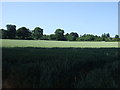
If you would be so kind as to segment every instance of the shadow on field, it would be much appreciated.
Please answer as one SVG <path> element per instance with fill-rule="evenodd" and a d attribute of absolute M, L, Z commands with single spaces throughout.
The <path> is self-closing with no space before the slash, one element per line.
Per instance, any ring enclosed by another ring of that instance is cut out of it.
<path fill-rule="evenodd" d="M 3 78 L 3 88 L 120 88 L 120 72 L 117 71 L 120 71 L 120 58 L 117 56 L 120 56 L 120 48 L 36 48 L 30 47 L 28 48 L 2 48 L 2 66 L 3 72 L 2 70 Z"/>

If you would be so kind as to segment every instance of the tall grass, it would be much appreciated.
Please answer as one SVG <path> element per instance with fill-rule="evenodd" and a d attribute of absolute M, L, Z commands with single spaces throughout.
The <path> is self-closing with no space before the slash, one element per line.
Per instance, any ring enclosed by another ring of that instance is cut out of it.
<path fill-rule="evenodd" d="M 119 58 L 120 52 L 119 54 L 120 49 L 118 48 L 36 48 L 31 47 L 27 48 L 2 48 L 3 50 L 3 62 L 2 60 L 3 66 L 3 88 L 87 88 L 116 88 L 120 88 L 120 73 L 117 71 L 120 71 L 120 63 Z"/>

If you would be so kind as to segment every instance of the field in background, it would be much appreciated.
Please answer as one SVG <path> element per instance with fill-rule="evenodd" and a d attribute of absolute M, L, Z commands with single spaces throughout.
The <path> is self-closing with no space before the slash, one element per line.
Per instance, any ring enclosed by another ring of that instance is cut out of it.
<path fill-rule="evenodd" d="M 55 47 L 66 48 L 72 47 L 79 48 L 101 48 L 99 47 L 105 48 L 109 48 L 113 47 L 117 48 L 118 46 L 118 42 L 75 42 L 69 41 L 71 42 L 67 41 L 51 41 L 37 40 L 9 40 L 3 39 L 2 42 L 2 47 L 36 47 L 51 48 Z"/>

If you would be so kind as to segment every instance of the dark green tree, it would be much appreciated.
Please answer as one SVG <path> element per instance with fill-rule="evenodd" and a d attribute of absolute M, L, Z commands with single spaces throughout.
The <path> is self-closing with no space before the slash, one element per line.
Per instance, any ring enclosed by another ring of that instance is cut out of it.
<path fill-rule="evenodd" d="M 31 36 L 31 34 L 30 30 L 25 27 L 22 27 L 20 28 L 16 31 L 18 38 L 22 39 L 26 39 Z"/>
<path fill-rule="evenodd" d="M 105 32 L 103 35 L 102 33 L 102 38 L 109 38 L 110 36 L 110 34 L 108 33 L 106 34 Z"/>
<path fill-rule="evenodd" d="M 114 41 L 120 41 L 119 35 L 115 35 Z"/>
<path fill-rule="evenodd" d="M 42 40 L 50 40 L 50 35 L 43 35 L 42 38 Z"/>
<path fill-rule="evenodd" d="M 56 40 L 65 40 L 64 35 L 64 30 L 60 29 L 56 29 L 55 34 Z"/>
<path fill-rule="evenodd" d="M 69 33 L 66 33 L 65 36 L 64 36 L 66 41 L 69 41 L 70 36 Z"/>
<path fill-rule="evenodd" d="M 102 36 L 102 38 L 106 38 L 106 34 L 104 34 L 106 33 L 102 34 L 101 38 Z"/>
<path fill-rule="evenodd" d="M 73 35 L 71 34 L 70 33 L 67 37 L 67 40 L 70 41 L 74 41 L 75 39 Z"/>
<path fill-rule="evenodd" d="M 106 33 L 102 34 L 101 39 L 102 37 L 102 41 L 111 41 L 111 38 L 109 33 Z"/>
<path fill-rule="evenodd" d="M 70 41 L 74 41 L 80 36 L 75 32 L 71 32 L 70 35 Z"/>
<path fill-rule="evenodd" d="M 0 30 L 0 38 L 5 39 L 9 37 L 6 35 L 8 35 L 7 30 L 1 29 Z"/>
<path fill-rule="evenodd" d="M 102 41 L 102 38 L 99 36 L 95 36 L 94 39 L 95 37 L 94 41 Z"/>
<path fill-rule="evenodd" d="M 34 39 L 42 39 L 43 33 L 43 29 L 39 28 L 41 27 L 37 27 L 32 31 L 32 35 Z"/>
<path fill-rule="evenodd" d="M 86 36 L 82 36 L 84 37 L 84 41 L 94 41 L 95 38 L 94 35 L 88 34 L 84 35 Z"/>
<path fill-rule="evenodd" d="M 16 26 L 14 25 L 9 24 L 5 26 L 7 27 L 8 38 L 13 39 L 11 38 L 16 38 Z"/>
<path fill-rule="evenodd" d="M 108 33 L 106 35 L 108 39 L 110 36 L 110 34 Z"/>
<path fill-rule="evenodd" d="M 102 41 L 102 38 L 100 36 L 89 34 L 83 34 L 85 35 L 81 35 L 78 39 L 77 37 L 77 41 Z"/>
<path fill-rule="evenodd" d="M 115 35 L 115 38 L 119 38 L 119 35 Z"/>
<path fill-rule="evenodd" d="M 56 40 L 56 38 L 55 34 L 50 34 L 50 40 Z"/>

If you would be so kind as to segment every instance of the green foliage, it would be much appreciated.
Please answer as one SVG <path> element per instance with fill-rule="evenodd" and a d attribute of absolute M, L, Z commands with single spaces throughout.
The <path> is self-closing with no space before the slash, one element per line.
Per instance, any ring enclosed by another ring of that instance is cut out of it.
<path fill-rule="evenodd" d="M 112 72 L 110 72 L 105 69 L 105 70 L 100 69 L 96 69 L 94 70 L 93 70 L 87 74 L 85 78 L 81 77 L 83 78 L 77 82 L 79 83 L 75 86 L 78 88 L 117 88 L 118 87 L 115 82 L 115 81 L 112 77 L 110 73 Z"/>
<path fill-rule="evenodd" d="M 43 29 L 39 28 L 41 27 L 37 27 L 32 31 L 32 35 L 34 39 L 42 39 L 43 33 Z"/>
<path fill-rule="evenodd" d="M 3 77 L 3 88 L 120 88 L 120 74 L 119 72 L 120 68 L 119 53 L 120 49 L 110 48 L 101 48 L 103 49 L 97 48 L 68 48 L 34 48 L 30 47 L 32 48 L 3 48 L 2 66 L 3 72 L 2 71 Z"/>
<path fill-rule="evenodd" d="M 29 31 L 30 30 L 25 27 L 22 27 L 20 28 L 16 31 L 18 38 L 22 39 L 26 39 L 31 36 L 31 32 Z"/>
<path fill-rule="evenodd" d="M 66 33 L 64 36 L 66 41 L 69 41 L 69 33 Z"/>
<path fill-rule="evenodd" d="M 110 37 L 110 34 L 109 33 L 105 33 L 100 36 L 89 34 L 80 35 L 80 38 L 78 34 L 79 33 L 73 32 L 69 33 L 71 34 L 67 33 L 68 34 L 64 35 L 64 30 L 60 29 L 56 29 L 54 33 L 56 34 L 44 35 L 43 34 L 43 29 L 39 27 L 37 27 L 32 31 L 32 35 L 30 30 L 29 33 L 30 31 L 29 36 L 25 36 L 21 34 L 22 32 L 20 31 L 19 33 L 17 30 L 17 37 L 16 34 L 16 26 L 14 25 L 9 24 L 5 26 L 7 27 L 7 32 L 4 30 L 2 30 L 2 33 L 1 33 L 3 37 L 3 39 L 19 39 L 17 38 L 22 39 L 27 39 L 25 38 L 30 39 L 49 40 L 65 41 L 111 41 L 109 42 L 114 41 L 120 41 L 119 35 L 115 35 L 115 37 Z M 27 28 L 25 27 L 23 28 L 23 27 L 20 28 L 22 28 L 24 29 L 25 28 Z M 25 35 L 27 35 L 26 32 Z"/>
<path fill-rule="evenodd" d="M 75 32 L 71 32 L 70 35 L 72 36 L 72 40 L 75 41 L 77 37 L 78 39 L 79 35 Z"/>
<path fill-rule="evenodd" d="M 9 39 L 15 38 L 16 36 L 16 26 L 14 25 L 8 24 L 7 26 L 6 24 L 7 30 L 8 35 L 7 33 L 7 35 Z"/>
<path fill-rule="evenodd" d="M 56 29 L 55 34 L 56 40 L 64 40 L 65 39 L 64 36 L 64 30 L 60 29 Z"/>
<path fill-rule="evenodd" d="M 115 35 L 115 38 L 119 38 L 119 35 Z"/>
<path fill-rule="evenodd" d="M 70 34 L 66 36 L 66 39 L 69 41 L 74 41 L 75 37 L 74 39 L 74 36 L 73 36 Z"/>
<path fill-rule="evenodd" d="M 8 38 L 8 34 L 7 30 L 1 29 L 0 30 L 0 34 L 2 35 L 0 35 L 2 39 L 7 39 Z"/>
<path fill-rule="evenodd" d="M 119 35 L 115 35 L 114 41 L 120 41 L 120 39 Z"/>
<path fill-rule="evenodd" d="M 50 40 L 56 40 L 56 35 L 54 34 L 50 34 Z"/>
<path fill-rule="evenodd" d="M 50 36 L 48 35 L 43 35 L 41 39 L 44 40 L 50 40 Z"/>
<path fill-rule="evenodd" d="M 69 34 L 68 32 L 65 36 L 66 40 L 69 41 L 75 41 L 79 36 L 76 32 L 72 32 Z"/>
<path fill-rule="evenodd" d="M 107 33 L 102 34 L 103 39 L 104 38 L 106 38 L 110 37 L 109 33 L 105 34 Z"/>
<path fill-rule="evenodd" d="M 99 36 L 95 35 L 95 36 L 91 34 L 84 34 L 84 35 L 78 38 L 77 37 L 77 41 L 102 41 L 102 40 Z"/>
<path fill-rule="evenodd" d="M 69 41 L 74 41 L 80 36 L 75 32 L 71 32 L 69 37 Z"/>

